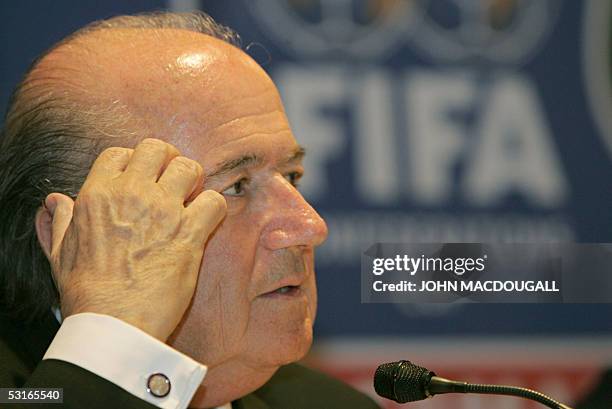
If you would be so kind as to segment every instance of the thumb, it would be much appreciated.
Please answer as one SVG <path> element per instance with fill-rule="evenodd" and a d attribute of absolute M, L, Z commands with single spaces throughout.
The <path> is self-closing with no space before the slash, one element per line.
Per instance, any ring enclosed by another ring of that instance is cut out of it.
<path fill-rule="evenodd" d="M 73 213 L 74 201 L 69 197 L 63 194 L 57 193 L 50 193 L 45 200 L 45 205 L 52 218 L 51 253 L 52 259 L 58 256 L 63 241 L 72 219 Z"/>

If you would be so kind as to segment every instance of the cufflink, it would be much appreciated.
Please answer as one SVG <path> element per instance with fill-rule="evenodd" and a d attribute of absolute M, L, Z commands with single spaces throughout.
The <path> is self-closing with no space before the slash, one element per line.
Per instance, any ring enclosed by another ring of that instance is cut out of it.
<path fill-rule="evenodd" d="M 161 398 L 166 396 L 170 393 L 171 387 L 171 383 L 167 376 L 161 373 L 154 373 L 148 377 L 147 384 L 147 392 L 156 397 Z"/>

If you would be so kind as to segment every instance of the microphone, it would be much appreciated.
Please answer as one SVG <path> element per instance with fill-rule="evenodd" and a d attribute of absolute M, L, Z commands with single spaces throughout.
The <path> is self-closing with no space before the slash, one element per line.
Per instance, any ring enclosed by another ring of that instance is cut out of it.
<path fill-rule="evenodd" d="M 401 403 L 422 400 L 437 394 L 448 393 L 467 393 L 496 394 L 520 397 L 533 400 L 543 404 L 553 409 L 573 409 L 568 406 L 556 401 L 549 397 L 539 392 L 524 388 L 511 386 L 478 384 L 471 384 L 466 382 L 449 380 L 438 376 L 432 371 L 414 364 L 409 361 L 404 360 L 400 361 L 382 364 L 377 369 L 374 376 L 374 387 L 377 394 L 385 398 Z"/>

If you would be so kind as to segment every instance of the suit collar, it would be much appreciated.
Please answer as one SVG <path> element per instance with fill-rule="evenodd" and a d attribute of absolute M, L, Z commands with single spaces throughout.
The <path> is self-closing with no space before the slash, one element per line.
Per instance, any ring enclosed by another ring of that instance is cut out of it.
<path fill-rule="evenodd" d="M 270 406 L 253 393 L 251 393 L 236 401 L 232 402 L 232 409 L 271 409 Z"/>
<path fill-rule="evenodd" d="M 51 311 L 43 317 L 30 322 L 26 322 L 9 318 L 4 315 L 0 315 L 0 331 L 5 339 L 12 347 L 32 369 L 41 361 L 45 353 L 58 330 L 60 325 Z"/>

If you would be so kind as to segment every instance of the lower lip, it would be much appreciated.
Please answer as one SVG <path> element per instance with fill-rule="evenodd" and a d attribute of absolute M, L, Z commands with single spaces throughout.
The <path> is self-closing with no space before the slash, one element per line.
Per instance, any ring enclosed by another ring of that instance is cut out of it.
<path fill-rule="evenodd" d="M 294 286 L 296 287 L 291 287 L 288 291 L 282 292 L 278 290 L 266 293 L 262 295 L 262 297 L 269 298 L 275 298 L 292 299 L 297 298 L 303 295 L 303 290 L 298 286 Z"/>

